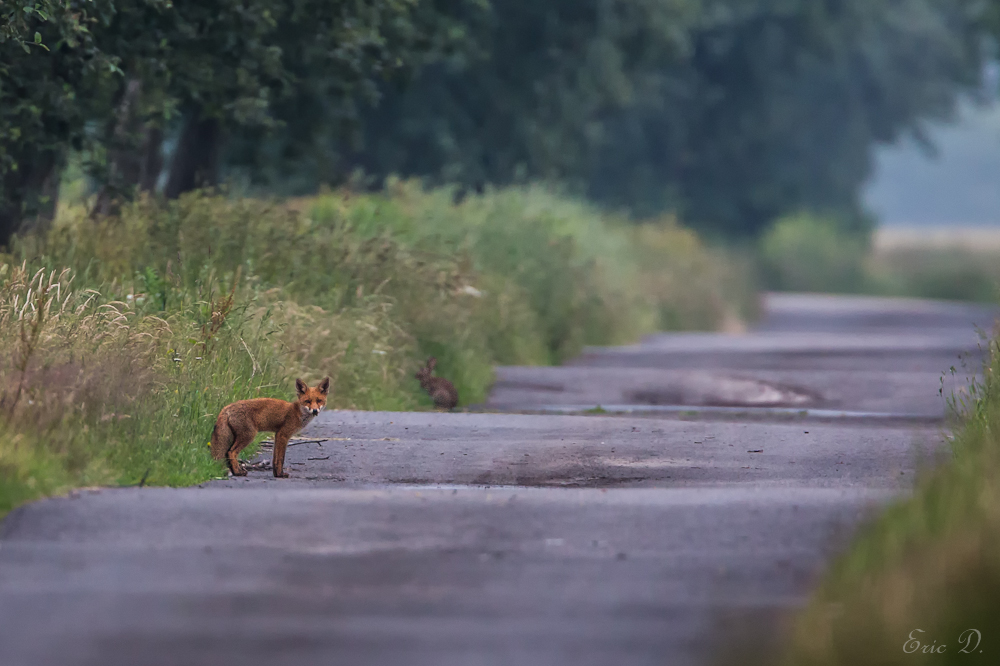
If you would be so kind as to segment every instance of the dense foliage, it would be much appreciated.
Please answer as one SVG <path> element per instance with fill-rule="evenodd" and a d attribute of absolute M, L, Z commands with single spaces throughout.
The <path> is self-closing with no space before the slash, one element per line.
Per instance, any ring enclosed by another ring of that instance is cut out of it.
<path fill-rule="evenodd" d="M 747 273 L 702 245 L 694 234 L 666 219 L 636 227 L 538 188 L 505 190 L 454 204 L 451 191 L 426 192 L 412 184 L 395 184 L 390 192 L 368 195 L 333 194 L 286 204 L 189 193 L 166 205 L 144 197 L 96 224 L 83 209 L 63 209 L 48 232 L 24 235 L 0 263 L 0 376 L 0 514 L 21 501 L 78 485 L 125 483 L 186 484 L 221 474 L 204 447 L 219 409 L 232 400 L 262 396 L 289 397 L 294 378 L 333 377 L 331 407 L 390 410 L 431 407 L 413 375 L 429 354 L 440 359 L 438 371 L 458 386 L 461 408 L 483 402 L 497 364 L 535 364 L 562 360 L 587 344 L 624 343 L 659 328 L 708 328 L 752 314 L 755 295 Z"/>
<path fill-rule="evenodd" d="M 780 291 L 854 293 L 996 303 L 1000 292 L 1000 250 L 994 237 L 981 233 L 969 236 L 951 231 L 945 235 L 934 236 L 902 229 L 880 228 L 871 237 L 844 229 L 836 219 L 801 212 L 779 218 L 758 239 L 755 255 L 763 288 Z"/>
<path fill-rule="evenodd" d="M 161 191 L 168 197 L 230 177 L 266 193 L 302 194 L 367 173 L 360 183 L 378 187 L 392 173 L 481 191 L 484 186 L 550 180 L 608 206 L 627 208 L 640 217 L 667 210 L 704 229 L 730 236 L 753 234 L 777 217 L 803 209 L 823 212 L 856 229 L 867 225 L 856 195 L 869 170 L 871 146 L 919 129 L 922 119 L 948 115 L 957 92 L 975 86 L 981 66 L 981 34 L 994 28 L 993 3 L 956 0 L 395 0 L 11 0 L 0 8 L 0 244 L 26 222 L 50 219 L 62 169 L 70 150 L 82 155 L 96 188 L 95 214 L 113 213 L 138 190 Z"/>
<path fill-rule="evenodd" d="M 448 51 L 465 41 L 463 26 L 448 16 L 460 5 L 478 5 L 478 0 L 379 0 L 372 2 L 301 0 L 66 0 L 39 3 L 21 0 L 4 9 L 0 40 L 0 244 L 23 222 L 37 214 L 49 218 L 62 165 L 70 148 L 85 151 L 90 172 L 101 186 L 95 212 L 111 213 L 137 189 L 156 190 L 163 166 L 162 151 L 167 134 L 175 141 L 164 190 L 168 197 L 217 182 L 221 149 L 227 127 L 276 127 L 275 104 L 308 92 L 327 101 L 323 121 L 332 122 L 361 100 L 374 98 L 377 83 L 395 72 L 419 66 L 427 56 Z"/>
<path fill-rule="evenodd" d="M 378 178 L 395 172 L 478 189 L 486 184 L 521 182 L 538 178 L 559 180 L 592 199 L 642 215 L 668 208 L 699 228 L 731 236 L 753 234 L 780 215 L 804 208 L 835 215 L 845 227 L 865 228 L 868 222 L 858 203 L 858 189 L 869 174 L 871 147 L 918 128 L 922 118 L 947 116 L 957 89 L 976 84 L 979 66 L 976 14 L 971 3 L 949 0 L 639 0 L 503 0 L 473 33 L 480 55 L 448 59 L 423 69 L 409 86 L 387 86 L 384 100 L 364 121 L 361 145 L 355 149 L 335 140 L 309 143 L 313 160 L 339 164 L 343 175 L 358 167 Z M 266 186 L 314 187 L 316 182 L 293 161 L 264 163 L 299 139 L 279 132 L 269 141 L 254 140 L 260 155 L 249 162 L 251 175 Z"/>

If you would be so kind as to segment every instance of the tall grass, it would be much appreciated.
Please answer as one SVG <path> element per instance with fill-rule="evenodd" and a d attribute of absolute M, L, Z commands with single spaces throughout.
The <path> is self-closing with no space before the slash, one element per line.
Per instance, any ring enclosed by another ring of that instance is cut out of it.
<path fill-rule="evenodd" d="M 412 374 L 426 356 L 437 356 L 439 373 L 453 380 L 465 406 L 483 401 L 493 379 L 493 365 L 556 363 L 578 352 L 583 345 L 625 342 L 660 327 L 712 328 L 753 313 L 754 297 L 743 274 L 669 219 L 637 227 L 536 187 L 493 192 L 456 203 L 450 190 L 425 191 L 411 183 L 393 183 L 385 193 L 359 195 L 343 192 L 286 203 L 195 194 L 168 204 L 140 199 L 115 217 L 94 222 L 82 207 L 64 209 L 47 235 L 18 238 L 0 262 L 0 425 L 0 512 L 26 499 L 80 485 L 126 483 L 187 484 L 222 474 L 222 467 L 209 459 L 205 444 L 217 411 L 232 400 L 261 396 L 288 397 L 293 378 L 333 377 L 331 407 L 391 410 L 431 408 Z"/>
<path fill-rule="evenodd" d="M 893 506 L 862 534 L 845 557 L 832 569 L 797 624 L 792 643 L 784 663 L 807 666 L 922 664 L 1000 664 L 1000 343 L 991 342 L 992 361 L 968 401 L 958 404 L 966 414 L 966 422 L 952 440 L 952 458 L 948 463 L 918 483 L 914 496 Z"/>
<path fill-rule="evenodd" d="M 70 270 L 32 269 L 22 265 L 0 264 L 0 337 L 10 345 L 0 359 L 0 512 L 26 499 L 82 485 L 132 483 L 188 484 L 206 479 L 221 470 L 205 456 L 205 424 L 238 386 L 241 392 L 271 395 L 285 392 L 267 382 L 272 370 L 253 335 L 245 307 L 232 307 L 232 300 L 211 296 L 156 315 L 143 312 L 143 298 L 130 291 L 121 300 L 79 284 Z M 251 359 L 256 350 L 264 366 Z"/>
<path fill-rule="evenodd" d="M 1000 252 L 995 248 L 975 249 L 955 247 L 927 247 L 874 248 L 867 260 L 866 268 L 871 292 L 880 294 L 995 303 L 1000 295 Z"/>
<path fill-rule="evenodd" d="M 843 230 L 836 220 L 804 212 L 778 219 L 760 239 L 760 255 L 763 275 L 770 288 L 785 291 L 834 292 L 852 292 L 863 291 L 865 286 L 864 263 L 869 248 L 864 236 Z"/>
<path fill-rule="evenodd" d="M 920 242 L 920 236 L 912 233 L 905 243 L 871 243 L 868 238 L 842 229 L 836 221 L 807 213 L 801 213 L 779 219 L 761 238 L 757 250 L 762 276 L 767 287 L 783 291 L 835 292 L 989 302 L 995 302 L 1000 294 L 1000 252 L 995 241 L 975 243 L 942 242 L 928 231 L 925 242 Z"/>

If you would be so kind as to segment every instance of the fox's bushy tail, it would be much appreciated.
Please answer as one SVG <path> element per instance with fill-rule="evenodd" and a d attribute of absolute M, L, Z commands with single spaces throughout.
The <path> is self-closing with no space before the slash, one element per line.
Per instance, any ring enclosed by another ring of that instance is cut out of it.
<path fill-rule="evenodd" d="M 210 447 L 212 457 L 217 460 L 222 460 L 231 447 L 235 439 L 235 435 L 229 425 L 227 415 L 225 409 L 218 417 L 211 436 Z"/>

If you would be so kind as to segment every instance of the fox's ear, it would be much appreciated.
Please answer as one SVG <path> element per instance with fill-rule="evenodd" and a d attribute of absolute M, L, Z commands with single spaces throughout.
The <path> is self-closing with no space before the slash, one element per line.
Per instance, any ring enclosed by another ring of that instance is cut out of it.
<path fill-rule="evenodd" d="M 330 377 L 326 377 L 318 384 L 317 388 L 325 395 L 329 393 L 330 386 L 331 382 Z"/>
<path fill-rule="evenodd" d="M 295 386 L 296 384 L 296 391 L 299 396 L 305 394 L 308 389 L 308 387 L 305 382 L 301 379 L 296 379 Z"/>

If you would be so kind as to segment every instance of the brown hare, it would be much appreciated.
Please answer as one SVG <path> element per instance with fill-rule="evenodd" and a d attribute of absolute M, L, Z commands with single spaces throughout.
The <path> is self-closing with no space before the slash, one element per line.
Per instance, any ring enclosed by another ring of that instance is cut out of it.
<path fill-rule="evenodd" d="M 449 380 L 438 377 L 432 377 L 431 374 L 437 363 L 436 358 L 430 356 L 425 367 L 421 368 L 416 372 L 415 377 L 420 382 L 421 386 L 432 398 L 436 407 L 451 410 L 458 404 L 458 394 L 453 384 Z"/>

